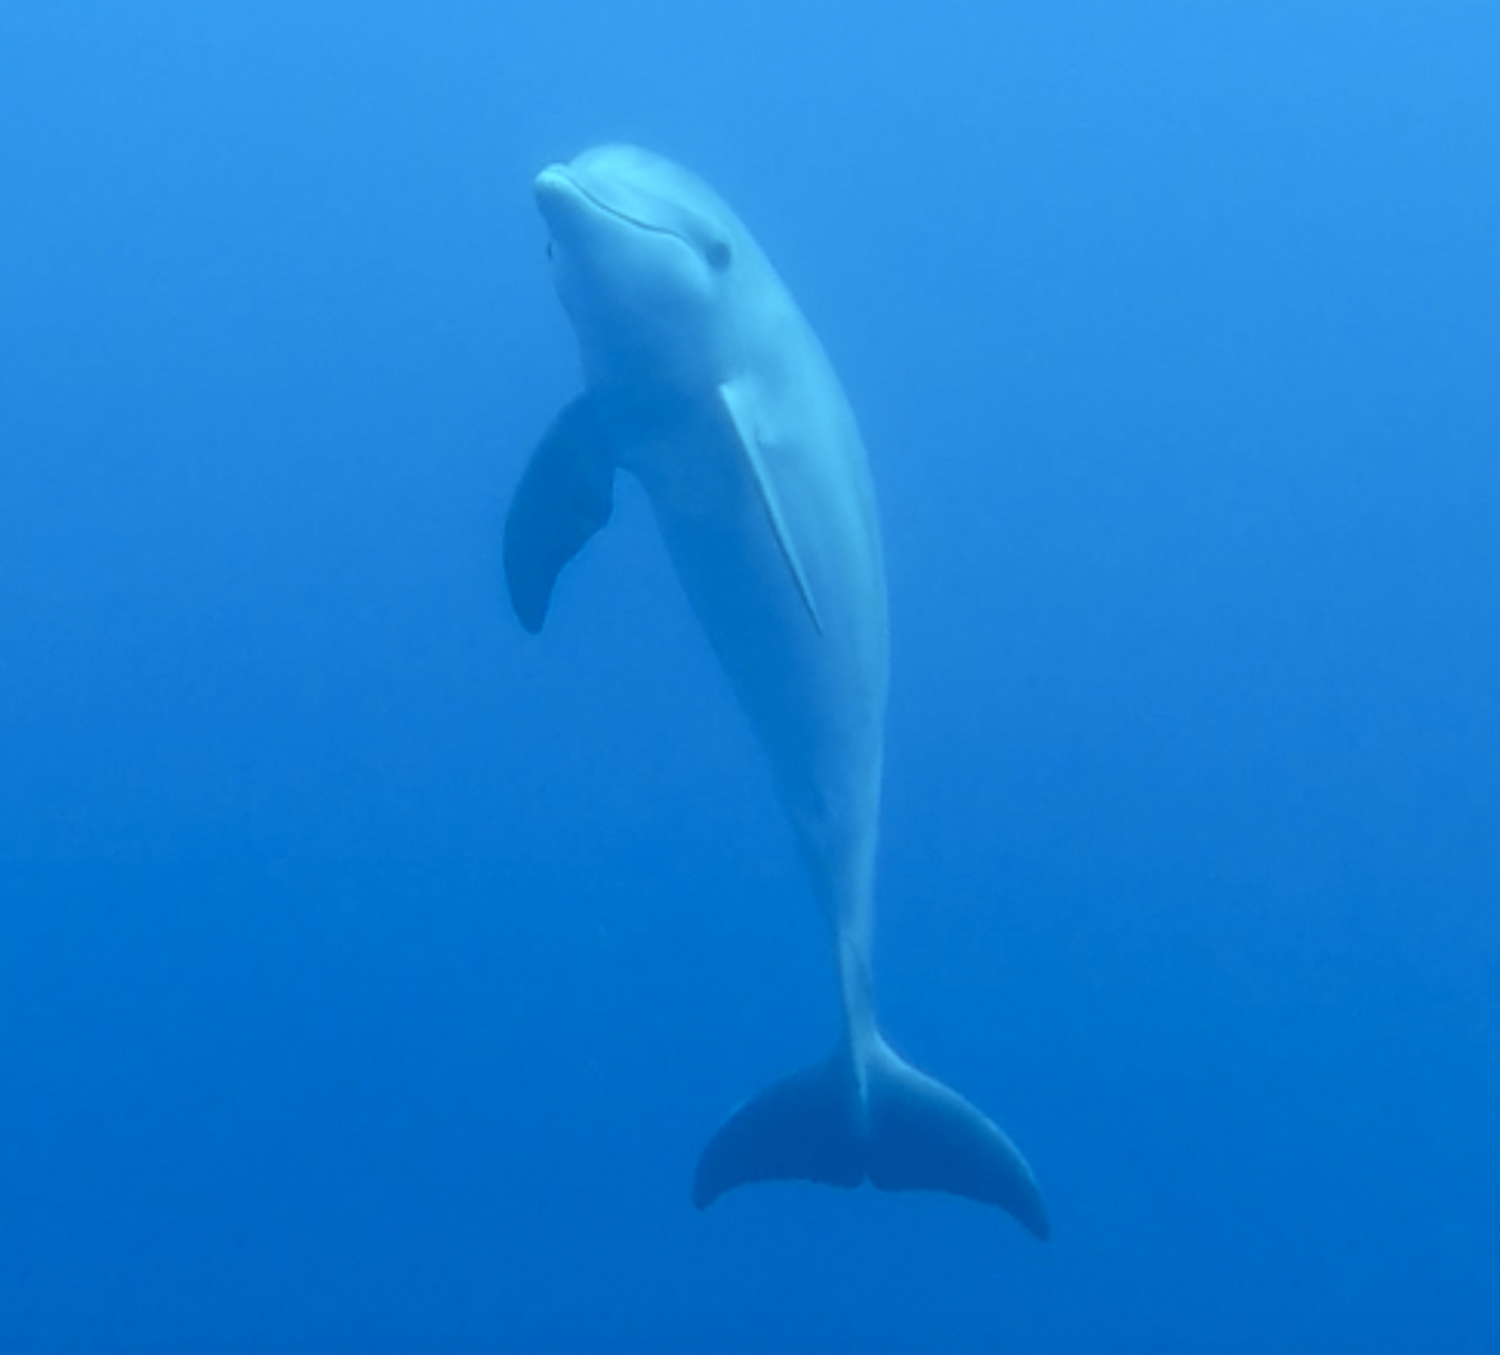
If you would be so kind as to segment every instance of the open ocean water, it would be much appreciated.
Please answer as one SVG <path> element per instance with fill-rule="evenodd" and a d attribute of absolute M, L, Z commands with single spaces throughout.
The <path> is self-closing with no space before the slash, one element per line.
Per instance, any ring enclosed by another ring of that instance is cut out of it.
<path fill-rule="evenodd" d="M 716 0 L 7 2 L 0 10 L 0 1351 L 533 1351 L 1496 1352 L 1500 1326 L 1500 7 L 1487 3 Z M 825 1053 L 839 1022 L 827 942 L 761 757 L 673 577 L 642 492 L 625 483 L 614 521 L 564 577 L 545 635 L 525 635 L 504 596 L 499 529 L 526 456 L 580 379 L 529 185 L 542 165 L 615 138 L 641 142 L 702 173 L 745 218 L 826 344 L 861 422 L 879 496 L 892 608 L 892 661 L 876 958 L 882 1013 L 895 1045 L 991 1112 L 1029 1156 L 1053 1217 L 1045 1245 L 994 1210 L 952 1198 L 767 1185 L 693 1209 L 692 1166 L 725 1111 L 773 1077 Z"/>

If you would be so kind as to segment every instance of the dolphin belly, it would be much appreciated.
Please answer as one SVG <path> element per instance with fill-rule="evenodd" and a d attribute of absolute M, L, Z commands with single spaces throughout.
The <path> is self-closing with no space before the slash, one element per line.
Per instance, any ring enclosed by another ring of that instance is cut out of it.
<path fill-rule="evenodd" d="M 837 877 L 846 871 L 840 857 L 868 838 L 872 846 L 878 816 L 886 684 L 885 595 L 877 554 L 872 564 L 860 561 L 853 583 L 816 556 L 807 572 L 820 623 L 816 626 L 755 486 L 753 472 L 735 449 L 732 430 L 716 424 L 711 433 L 695 426 L 689 443 L 658 441 L 626 463 L 644 486 L 683 591 L 769 761 L 779 800 L 815 867 L 814 887 L 826 912 L 836 918 L 843 904 Z"/>

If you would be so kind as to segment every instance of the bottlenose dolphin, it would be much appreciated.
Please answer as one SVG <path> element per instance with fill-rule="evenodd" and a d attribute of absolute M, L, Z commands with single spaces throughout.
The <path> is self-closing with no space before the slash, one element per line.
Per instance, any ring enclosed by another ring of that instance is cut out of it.
<path fill-rule="evenodd" d="M 777 1081 L 734 1111 L 709 1142 L 697 1167 L 693 1196 L 700 1209 L 742 1183 L 781 1179 L 947 1192 L 1000 1206 L 1040 1238 L 1049 1234 L 1045 1208 L 1029 1167 L 1003 1131 L 959 1095 L 899 1058 L 875 1023 L 870 970 L 873 891 L 887 686 L 887 603 L 874 494 L 857 425 L 824 350 L 756 242 L 713 190 L 679 166 L 636 147 L 606 144 L 539 173 L 533 191 L 547 226 L 554 284 L 579 341 L 585 390 L 555 417 L 523 473 L 506 520 L 504 562 L 513 607 L 526 630 L 541 630 L 557 575 L 611 515 L 613 474 L 624 468 L 644 485 L 678 576 L 770 763 L 774 784 L 833 932 L 844 1019 L 843 1037 L 827 1060 Z"/>

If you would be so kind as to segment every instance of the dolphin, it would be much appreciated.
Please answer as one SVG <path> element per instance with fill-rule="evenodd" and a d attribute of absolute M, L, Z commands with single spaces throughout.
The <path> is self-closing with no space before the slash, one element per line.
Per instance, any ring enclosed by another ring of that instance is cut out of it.
<path fill-rule="evenodd" d="M 843 1012 L 842 1036 L 827 1059 L 773 1083 L 732 1112 L 701 1153 L 692 1192 L 699 1209 L 734 1187 L 772 1179 L 947 1192 L 1000 1207 L 1042 1239 L 1050 1226 L 1032 1171 L 1004 1132 L 963 1097 L 898 1057 L 876 1025 L 870 962 L 888 663 L 887 600 L 875 500 L 864 448 L 850 407 L 822 346 L 753 237 L 708 185 L 669 160 L 630 145 L 603 145 L 540 171 L 533 192 L 547 227 L 554 285 L 579 342 L 584 389 L 549 426 L 524 470 L 506 518 L 503 554 L 511 604 L 525 629 L 540 632 L 559 572 L 610 518 L 614 473 L 624 469 L 644 486 L 679 580 L 769 761 L 774 785 L 832 933 Z"/>

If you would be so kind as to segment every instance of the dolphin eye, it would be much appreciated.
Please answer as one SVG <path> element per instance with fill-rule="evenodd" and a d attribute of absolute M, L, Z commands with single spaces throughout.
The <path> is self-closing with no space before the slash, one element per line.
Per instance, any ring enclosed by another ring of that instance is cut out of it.
<path fill-rule="evenodd" d="M 704 252 L 705 258 L 709 265 L 717 271 L 723 271 L 728 268 L 732 260 L 732 251 L 727 241 L 719 239 L 713 239 L 707 245 Z"/>

